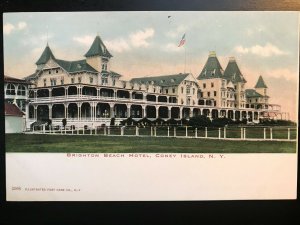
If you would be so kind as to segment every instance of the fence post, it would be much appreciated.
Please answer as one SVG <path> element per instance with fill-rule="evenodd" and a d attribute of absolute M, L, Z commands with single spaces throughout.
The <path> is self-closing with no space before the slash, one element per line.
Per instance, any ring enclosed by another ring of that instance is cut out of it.
<path fill-rule="evenodd" d="M 243 139 L 243 128 L 241 128 L 241 139 Z"/>
<path fill-rule="evenodd" d="M 157 132 L 157 127 L 154 127 L 154 136 L 156 136 L 157 135 L 156 130 Z"/>
<path fill-rule="evenodd" d="M 290 140 L 290 128 L 288 128 L 288 140 Z"/>
<path fill-rule="evenodd" d="M 110 127 L 108 127 L 107 130 L 107 134 L 110 135 Z"/>
<path fill-rule="evenodd" d="M 95 131 L 95 135 L 97 135 L 97 127 L 96 125 Z"/>
<path fill-rule="evenodd" d="M 62 127 L 60 125 L 60 129 L 62 135 Z"/>
<path fill-rule="evenodd" d="M 151 136 L 153 136 L 153 127 L 151 125 L 150 129 L 151 127 Z"/>
<path fill-rule="evenodd" d="M 168 136 L 169 138 L 170 134 L 169 126 L 167 127 L 168 131 Z"/>
<path fill-rule="evenodd" d="M 124 134 L 124 127 L 122 125 L 121 130 L 121 136 L 125 135 Z"/>
<path fill-rule="evenodd" d="M 73 136 L 73 125 L 71 128 L 72 134 Z"/>
<path fill-rule="evenodd" d="M 246 139 L 246 128 L 244 128 L 244 131 L 243 138 Z"/>
<path fill-rule="evenodd" d="M 207 127 L 205 127 L 205 137 L 206 139 L 208 135 L 207 134 Z"/>
<path fill-rule="evenodd" d="M 139 133 L 137 125 L 136 128 L 136 136 L 139 136 Z"/>
<path fill-rule="evenodd" d="M 106 130 L 106 126 L 104 126 L 104 135 L 108 134 L 107 133 Z"/>
<path fill-rule="evenodd" d="M 66 134 L 66 125 L 64 128 L 64 134 Z"/>
<path fill-rule="evenodd" d="M 224 127 L 224 139 L 226 139 L 226 127 Z"/>
<path fill-rule="evenodd" d="M 79 135 L 79 127 L 77 130 L 77 135 Z"/>
<path fill-rule="evenodd" d="M 85 133 L 85 128 L 83 126 L 83 136 Z"/>
<path fill-rule="evenodd" d="M 195 137 L 196 139 L 198 135 L 197 134 L 197 128 L 195 128 Z"/>
<path fill-rule="evenodd" d="M 266 138 L 266 128 L 264 128 L 264 141 Z"/>
<path fill-rule="evenodd" d="M 218 128 L 218 132 L 219 136 L 218 134 L 218 139 L 222 138 L 221 137 L 221 128 Z"/>
<path fill-rule="evenodd" d="M 188 132 L 187 127 L 186 125 L 186 138 L 188 136 Z"/>
<path fill-rule="evenodd" d="M 92 135 L 92 127 L 90 130 L 90 135 Z"/>
<path fill-rule="evenodd" d="M 174 125 L 174 137 L 176 137 L 176 127 Z"/>
<path fill-rule="evenodd" d="M 45 124 L 43 124 L 43 132 L 45 135 Z"/>
<path fill-rule="evenodd" d="M 270 138 L 272 141 L 273 137 L 272 128 L 270 128 Z"/>

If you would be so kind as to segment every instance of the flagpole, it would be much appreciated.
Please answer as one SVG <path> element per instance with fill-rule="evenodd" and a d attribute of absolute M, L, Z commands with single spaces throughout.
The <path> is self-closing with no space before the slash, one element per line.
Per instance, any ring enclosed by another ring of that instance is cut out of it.
<path fill-rule="evenodd" d="M 184 74 L 186 71 L 186 47 L 184 45 L 185 58 L 184 70 Z"/>

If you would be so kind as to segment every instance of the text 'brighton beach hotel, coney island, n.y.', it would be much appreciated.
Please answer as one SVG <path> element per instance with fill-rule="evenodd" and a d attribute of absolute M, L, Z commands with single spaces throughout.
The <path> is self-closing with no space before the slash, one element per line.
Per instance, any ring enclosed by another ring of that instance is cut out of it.
<path fill-rule="evenodd" d="M 61 125 L 65 117 L 68 125 L 93 127 L 110 124 L 111 118 L 115 118 L 114 124 L 118 125 L 123 120 L 130 117 L 137 121 L 145 118 L 152 120 L 159 118 L 163 120 L 188 118 L 199 115 L 205 115 L 211 119 L 225 117 L 234 120 L 246 120 L 253 123 L 258 123 L 259 119 L 270 118 L 289 119 L 284 117 L 279 105 L 269 104 L 268 88 L 261 75 L 253 89 L 245 89 L 246 80 L 233 57 L 230 58 L 225 70 L 221 66 L 215 52 L 210 52 L 207 60 L 199 75 L 195 77 L 190 73 L 181 73 L 169 75 L 151 76 L 135 78 L 128 81 L 122 80 L 122 75 L 111 70 L 111 61 L 112 56 L 99 36 L 96 36 L 91 46 L 84 56 L 84 59 L 76 61 L 69 61 L 56 58 L 48 44 L 36 63 L 36 71 L 25 79 L 32 84 L 29 90 L 28 103 L 26 107 L 26 125 L 28 129 L 33 122 L 51 119 L 53 125 Z"/>

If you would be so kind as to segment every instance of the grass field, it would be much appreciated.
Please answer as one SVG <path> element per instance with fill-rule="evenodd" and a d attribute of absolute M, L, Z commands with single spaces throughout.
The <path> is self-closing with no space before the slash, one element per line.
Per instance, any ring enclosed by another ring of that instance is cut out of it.
<path fill-rule="evenodd" d="M 151 153 L 164 153 L 168 152 L 175 153 L 296 153 L 296 142 L 255 141 L 240 141 L 218 140 L 184 138 L 148 137 L 104 136 L 86 135 L 82 136 L 64 135 L 30 134 L 6 134 L 6 152 L 78 152 L 101 153 L 108 152 L 113 153 L 117 152 L 124 153 L 140 152 Z"/>

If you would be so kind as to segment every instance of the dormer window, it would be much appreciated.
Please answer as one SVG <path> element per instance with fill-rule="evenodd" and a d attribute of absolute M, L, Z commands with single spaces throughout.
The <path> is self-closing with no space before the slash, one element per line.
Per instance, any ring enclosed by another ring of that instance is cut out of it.
<path fill-rule="evenodd" d="M 51 70 L 49 70 L 49 74 L 51 74 Z"/>
<path fill-rule="evenodd" d="M 78 77 L 78 83 L 81 83 L 81 77 Z"/>
<path fill-rule="evenodd" d="M 56 73 L 58 73 L 58 69 L 57 68 Z"/>
<path fill-rule="evenodd" d="M 173 79 L 171 79 L 171 82 L 174 83 L 176 81 Z"/>
<path fill-rule="evenodd" d="M 42 80 L 44 81 L 44 87 L 46 87 L 47 86 L 46 79 Z"/>
<path fill-rule="evenodd" d="M 90 77 L 90 82 L 92 85 L 93 81 L 93 77 Z"/>

